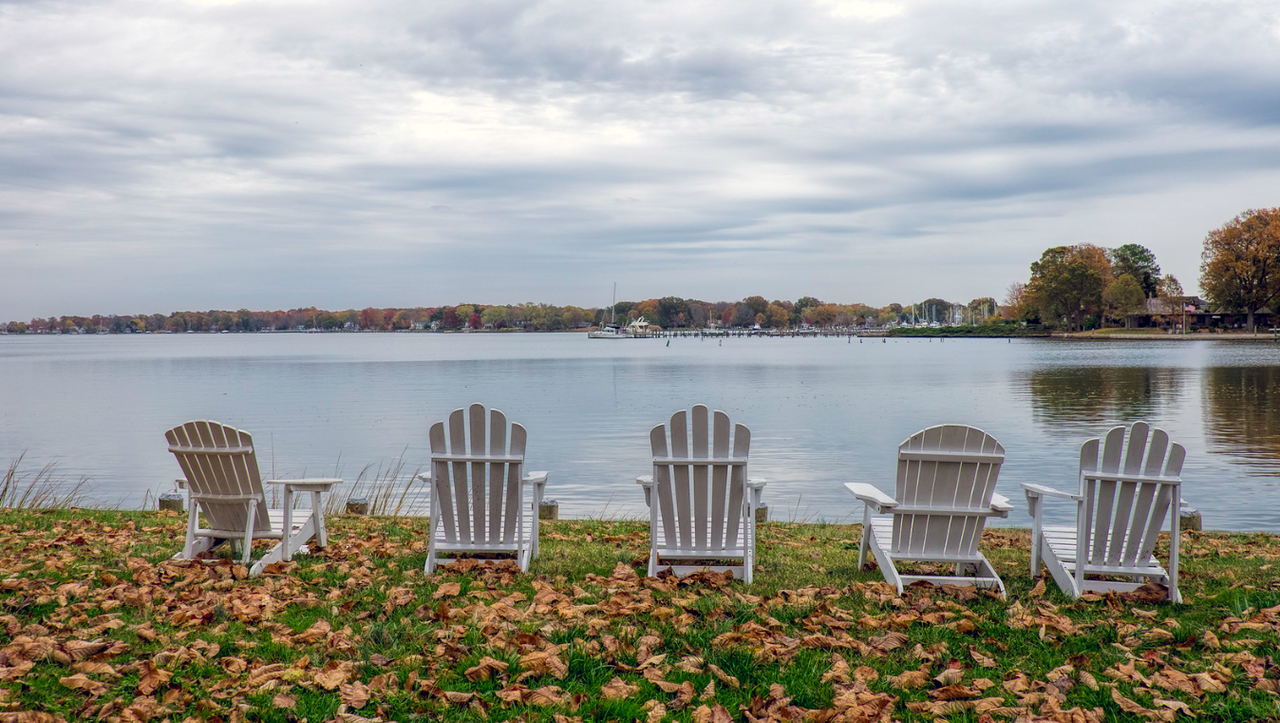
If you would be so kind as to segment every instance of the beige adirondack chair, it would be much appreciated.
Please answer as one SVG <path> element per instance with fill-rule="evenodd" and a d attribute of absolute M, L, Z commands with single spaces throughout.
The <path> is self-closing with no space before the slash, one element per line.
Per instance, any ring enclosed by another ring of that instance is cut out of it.
<path fill-rule="evenodd" d="M 1170 441 L 1166 432 L 1139 420 L 1127 430 L 1123 425 L 1110 429 L 1103 439 L 1089 439 L 1081 446 L 1078 491 L 1070 494 L 1037 484 L 1022 484 L 1033 522 L 1031 564 L 1031 577 L 1038 575 L 1042 560 L 1060 588 L 1074 599 L 1086 591 L 1132 591 L 1150 579 L 1166 585 L 1170 602 L 1182 602 L 1177 585 L 1181 472 L 1186 453 L 1182 445 Z M 1044 500 L 1053 497 L 1076 502 L 1076 526 L 1049 526 L 1044 524 Z M 1153 556 L 1165 515 L 1169 517 L 1170 530 L 1168 570 Z M 1122 577 L 1125 581 L 1091 579 L 1091 576 Z"/>
<path fill-rule="evenodd" d="M 844 486 L 865 505 L 858 567 L 865 565 L 868 550 L 875 556 L 885 580 L 902 592 L 905 585 L 916 581 L 994 587 L 1004 596 L 1003 582 L 978 547 L 988 517 L 1006 517 L 1012 508 L 1007 498 L 994 492 L 1005 449 L 984 430 L 964 425 L 938 425 L 917 432 L 899 446 L 895 495 L 891 497 L 867 483 L 848 483 Z M 906 561 L 954 564 L 954 575 L 900 574 L 897 563 Z M 886 516 L 872 517 L 872 511 Z"/>
<path fill-rule="evenodd" d="M 669 428 L 659 424 L 650 431 L 654 473 L 638 478 L 650 510 L 651 548 L 647 575 L 654 576 L 660 567 L 669 565 L 678 576 L 697 570 L 731 571 L 735 577 L 752 583 L 755 552 L 755 511 L 761 501 L 765 480 L 747 477 L 750 431 L 741 424 L 734 425 L 731 443 L 729 417 L 718 409 L 710 421 L 706 405 L 695 405 L 690 416 L 682 409 L 671 417 Z M 701 561 L 714 561 L 726 564 L 705 564 Z"/>
<path fill-rule="evenodd" d="M 436 422 L 430 429 L 431 470 L 416 477 L 429 484 L 431 530 L 425 571 L 430 574 L 439 563 L 452 562 L 454 558 L 437 558 L 438 553 L 514 557 L 523 571 L 527 571 L 531 559 L 538 556 L 538 512 L 548 474 L 545 470 L 523 474 L 527 433 L 523 426 L 513 423 L 509 425 L 504 414 L 496 409 L 489 411 L 478 402 L 466 410 L 459 408 L 449 415 L 447 430 L 445 421 Z M 531 506 L 524 505 L 526 485 L 531 487 Z"/>
<path fill-rule="evenodd" d="M 166 432 L 170 452 L 174 454 L 185 476 L 177 481 L 188 493 L 189 518 L 185 546 L 173 559 L 192 559 L 226 541 L 242 541 L 242 563 L 249 564 L 253 539 L 261 538 L 280 541 L 250 568 L 250 576 L 257 576 L 266 565 L 279 561 L 289 561 L 295 553 L 306 551 L 306 543 L 314 538 L 321 547 L 328 544 L 320 495 L 343 480 L 333 478 L 265 481 L 283 488 L 283 509 L 268 509 L 251 434 L 217 422 L 200 420 L 189 422 Z M 311 509 L 293 509 L 297 493 L 311 493 Z M 206 529 L 199 526 L 201 511 L 209 525 Z"/>

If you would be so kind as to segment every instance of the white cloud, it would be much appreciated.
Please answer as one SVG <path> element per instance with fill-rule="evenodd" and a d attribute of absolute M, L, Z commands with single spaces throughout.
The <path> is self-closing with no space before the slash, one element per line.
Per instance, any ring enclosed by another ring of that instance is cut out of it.
<path fill-rule="evenodd" d="M 592 303 L 615 277 L 634 296 L 678 295 L 733 299 L 752 294 L 886 303 L 930 296 L 998 296 L 1047 245 L 1079 241 L 1145 243 L 1192 288 L 1203 234 L 1245 208 L 1270 205 L 1280 151 L 1280 72 L 1276 12 L 1269 4 L 864 1 L 679 3 L 479 2 L 461 4 L 220 2 L 0 4 L 0 318 L 194 308 L 440 304 L 458 301 Z"/>

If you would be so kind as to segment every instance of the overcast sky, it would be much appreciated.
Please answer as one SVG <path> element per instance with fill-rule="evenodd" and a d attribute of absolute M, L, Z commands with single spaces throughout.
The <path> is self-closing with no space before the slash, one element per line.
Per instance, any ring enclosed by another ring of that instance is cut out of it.
<path fill-rule="evenodd" d="M 1003 2 L 760 1 L 358 2 L 163 2 L 0 2 L 0 319 L 91 313 L 166 313 L 179 309 L 403 306 L 536 301 L 606 306 L 616 280 L 620 300 L 678 295 L 721 301 L 752 295 L 874 304 L 1003 295 L 1045 248 L 1059 243 L 1144 244 L 1193 293 L 1204 235 L 1245 209 L 1280 205 L 1280 6 L 1275 2 Z"/>

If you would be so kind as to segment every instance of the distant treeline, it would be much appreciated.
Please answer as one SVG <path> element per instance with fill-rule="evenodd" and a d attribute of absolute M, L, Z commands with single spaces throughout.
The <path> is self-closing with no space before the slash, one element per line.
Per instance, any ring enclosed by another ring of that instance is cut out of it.
<path fill-rule="evenodd" d="M 995 301 L 987 296 L 964 304 L 933 298 L 913 305 L 891 304 L 879 308 L 861 304 L 834 304 L 807 296 L 794 302 L 751 296 L 735 302 L 710 302 L 671 296 L 658 299 L 618 302 L 613 309 L 527 303 L 516 305 L 463 304 L 437 307 L 348 309 L 340 311 L 321 310 L 314 307 L 279 311 L 180 311 L 169 314 L 63 316 L 8 322 L 4 328 L 9 333 L 50 333 L 241 332 L 316 330 L 333 331 L 386 331 L 474 329 L 544 331 L 576 329 L 613 322 L 623 324 L 640 317 L 664 329 L 728 327 L 794 328 L 798 327 L 837 328 L 884 325 L 916 321 L 945 323 L 981 323 L 1001 320 Z"/>

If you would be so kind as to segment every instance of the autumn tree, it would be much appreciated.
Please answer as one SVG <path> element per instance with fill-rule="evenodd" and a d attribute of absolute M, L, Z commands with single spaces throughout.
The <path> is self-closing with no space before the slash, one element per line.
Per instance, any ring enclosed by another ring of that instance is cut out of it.
<path fill-rule="evenodd" d="M 678 326 L 683 326 L 682 319 L 687 317 L 688 306 L 683 298 L 668 296 L 657 301 L 657 323 L 664 328 L 674 328 Z"/>
<path fill-rule="evenodd" d="M 638 318 L 642 316 L 650 323 L 661 326 L 661 320 L 659 312 L 659 299 L 649 299 L 638 303 L 632 311 L 631 318 Z"/>
<path fill-rule="evenodd" d="M 1107 286 L 1103 293 L 1103 302 L 1109 315 L 1114 319 L 1122 319 L 1126 328 L 1130 328 L 1132 315 L 1143 308 L 1146 297 L 1143 287 L 1132 275 L 1126 273 L 1117 278 Z"/>
<path fill-rule="evenodd" d="M 446 306 L 443 310 L 440 322 L 441 327 L 447 329 L 458 329 L 462 324 L 456 309 L 453 307 Z"/>
<path fill-rule="evenodd" d="M 1117 278 L 1127 274 L 1139 283 L 1145 298 L 1155 296 L 1161 276 L 1155 254 L 1142 245 L 1131 243 L 1113 249 L 1109 252 L 1112 274 Z"/>
<path fill-rule="evenodd" d="M 491 327 L 496 329 L 504 327 L 509 307 L 495 305 L 486 307 L 481 314 L 483 325 Z"/>
<path fill-rule="evenodd" d="M 1181 301 L 1184 293 L 1183 289 L 1178 279 L 1172 275 L 1165 275 L 1161 279 L 1157 289 L 1157 295 L 1161 298 L 1168 300 L 1171 299 L 1177 299 Z"/>
<path fill-rule="evenodd" d="M 787 309 L 775 302 L 768 305 L 765 312 L 765 325 L 772 328 L 781 329 L 789 327 L 790 313 Z"/>
<path fill-rule="evenodd" d="M 1025 289 L 1027 303 L 1038 310 L 1042 319 L 1066 319 L 1070 330 L 1081 328 L 1084 317 L 1100 308 L 1104 289 L 1111 280 L 1109 263 L 1099 247 L 1086 245 L 1073 247 L 1061 246 L 1047 249 L 1039 260 L 1031 264 L 1031 278 Z"/>
<path fill-rule="evenodd" d="M 755 296 L 748 296 L 740 302 L 750 308 L 753 314 L 760 314 L 766 311 L 768 303 L 763 297 L 757 295 Z"/>
<path fill-rule="evenodd" d="M 971 300 L 967 305 L 971 324 L 976 319 L 985 320 L 995 315 L 996 311 L 996 303 L 994 298 L 990 297 L 980 297 Z"/>
<path fill-rule="evenodd" d="M 1255 313 L 1275 300 L 1280 293 L 1280 208 L 1248 210 L 1206 236 L 1202 256 L 1200 286 L 1211 301 L 1224 309 L 1243 309 L 1247 314 L 1247 326 L 1253 330 Z"/>

